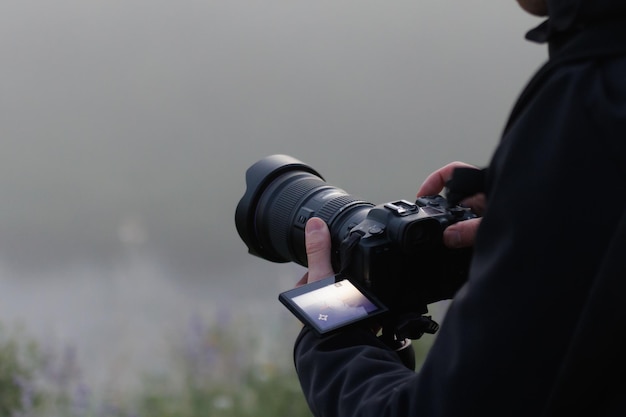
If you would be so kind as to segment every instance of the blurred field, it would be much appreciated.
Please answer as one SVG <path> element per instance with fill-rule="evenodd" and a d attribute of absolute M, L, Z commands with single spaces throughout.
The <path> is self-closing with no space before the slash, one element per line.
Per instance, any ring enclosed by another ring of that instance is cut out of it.
<path fill-rule="evenodd" d="M 279 325 L 289 331 L 274 334 L 270 345 L 263 349 L 268 340 L 267 336 L 249 328 L 244 319 L 224 313 L 218 320 L 209 321 L 199 316 L 191 317 L 179 339 L 172 343 L 171 353 L 173 366 L 163 372 L 153 372 L 142 375 L 140 384 L 131 389 L 112 386 L 99 392 L 94 391 L 81 369 L 76 350 L 70 346 L 54 350 L 37 343 L 21 329 L 0 327 L 0 415 L 10 417 L 207 417 L 307 417 L 311 415 L 302 395 L 292 362 L 292 335 L 297 332 L 299 325 L 290 320 Z M 416 342 L 418 364 L 422 361 L 430 340 Z"/>

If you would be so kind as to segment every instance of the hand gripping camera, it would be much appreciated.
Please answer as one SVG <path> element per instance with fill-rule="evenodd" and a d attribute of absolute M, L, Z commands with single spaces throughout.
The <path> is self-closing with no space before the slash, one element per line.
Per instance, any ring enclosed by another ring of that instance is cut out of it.
<path fill-rule="evenodd" d="M 323 219 L 329 227 L 332 241 L 331 263 L 338 276 L 281 294 L 280 300 L 302 320 L 321 335 L 381 313 L 377 321 L 390 325 L 396 337 L 417 339 L 425 332 L 434 333 L 438 325 L 425 316 L 428 304 L 451 297 L 467 278 L 471 249 L 448 249 L 442 243 L 443 230 L 453 223 L 476 217 L 469 209 L 458 206 L 449 207 L 446 199 L 439 195 L 418 198 L 415 203 L 400 200 L 378 205 L 359 199 L 327 183 L 315 169 L 292 157 L 284 155 L 271 155 L 253 164 L 246 172 L 247 190 L 236 208 L 235 219 L 238 232 L 252 254 L 273 262 L 294 262 L 307 267 L 304 232 L 306 222 L 313 216 Z"/>

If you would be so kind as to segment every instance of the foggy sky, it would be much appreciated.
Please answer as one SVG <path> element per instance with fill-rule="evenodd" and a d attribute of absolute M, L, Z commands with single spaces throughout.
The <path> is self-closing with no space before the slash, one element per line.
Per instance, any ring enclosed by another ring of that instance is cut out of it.
<path fill-rule="evenodd" d="M 524 41 L 524 32 L 539 21 L 523 13 L 513 1 L 283 1 L 195 0 L 59 1 L 4 1 L 0 15 L 0 54 L 3 62 L 0 81 L 0 137 L 4 146 L 0 158 L 0 258 L 17 266 L 60 265 L 78 257 L 94 261 L 116 257 L 125 225 L 139 229 L 143 241 L 167 261 L 203 268 L 240 255 L 242 248 L 232 226 L 233 209 L 244 190 L 243 173 L 250 164 L 271 153 L 289 153 L 313 165 L 332 183 L 372 201 L 411 197 L 428 172 L 456 158 L 477 164 L 486 164 L 519 89 L 546 56 L 544 48 Z"/>

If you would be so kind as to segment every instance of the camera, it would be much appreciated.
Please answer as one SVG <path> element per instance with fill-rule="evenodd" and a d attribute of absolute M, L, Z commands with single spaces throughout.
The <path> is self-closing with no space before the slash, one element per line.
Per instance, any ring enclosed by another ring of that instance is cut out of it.
<path fill-rule="evenodd" d="M 440 195 L 420 197 L 414 202 L 399 200 L 377 205 L 351 195 L 341 189 L 331 185 L 313 168 L 297 159 L 286 155 L 271 155 L 256 162 L 246 172 L 246 191 L 236 207 L 235 221 L 238 232 L 251 254 L 273 262 L 293 262 L 307 267 L 304 231 L 306 222 L 313 216 L 323 219 L 329 227 L 332 243 L 331 259 L 334 270 L 382 303 L 390 312 L 397 316 L 407 313 L 424 314 L 429 303 L 451 298 L 466 279 L 471 259 L 471 249 L 449 249 L 443 245 L 443 230 L 451 224 L 476 217 L 468 208 L 448 205 L 447 199 Z"/>

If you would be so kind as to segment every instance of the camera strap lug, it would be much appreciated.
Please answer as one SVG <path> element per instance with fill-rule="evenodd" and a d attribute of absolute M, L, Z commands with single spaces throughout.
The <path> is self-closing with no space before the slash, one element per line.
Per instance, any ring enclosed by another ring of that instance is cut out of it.
<path fill-rule="evenodd" d="M 349 276 L 348 272 L 352 261 L 352 255 L 354 247 L 356 247 L 361 239 L 365 233 L 360 230 L 352 230 L 349 234 L 341 243 L 340 248 L 340 255 L 341 263 L 339 272 L 339 276 L 347 277 Z"/>

